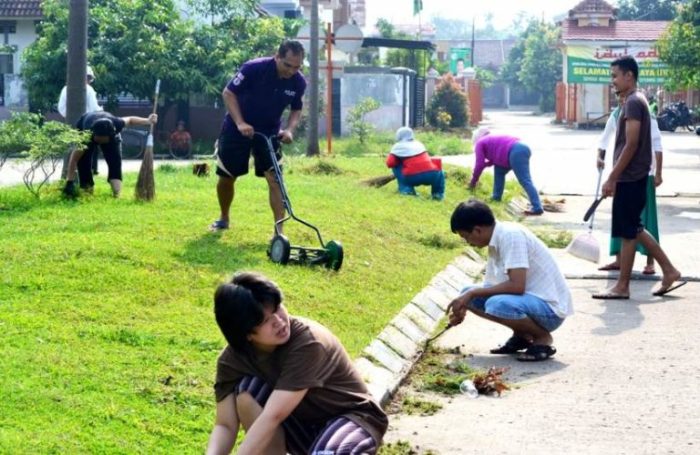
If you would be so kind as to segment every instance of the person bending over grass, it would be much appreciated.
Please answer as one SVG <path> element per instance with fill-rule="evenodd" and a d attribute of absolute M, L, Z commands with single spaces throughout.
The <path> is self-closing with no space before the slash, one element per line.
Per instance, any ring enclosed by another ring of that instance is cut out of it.
<path fill-rule="evenodd" d="M 530 231 L 521 225 L 496 221 L 491 210 L 485 203 L 472 199 L 457 206 L 451 217 L 451 229 L 472 246 L 479 248 L 488 247 L 488 257 L 484 284 L 465 287 L 462 294 L 451 302 L 448 307 L 450 325 L 458 325 L 463 321 L 468 311 L 509 328 L 514 332 L 503 346 L 491 350 L 491 354 L 512 354 L 525 350 L 517 359 L 523 361 L 539 361 L 547 359 L 556 353 L 551 333 L 561 325 L 565 318 L 573 314 L 572 297 L 567 284 L 553 257 L 545 245 Z"/>
<path fill-rule="evenodd" d="M 386 164 L 392 171 L 397 180 L 399 193 L 405 195 L 416 195 L 415 187 L 421 185 L 431 185 L 431 199 L 443 201 L 445 189 L 445 175 L 441 167 L 441 159 L 431 158 L 423 144 L 415 138 L 413 130 L 408 127 L 400 127 L 396 133 L 396 141 L 387 157 Z"/>
<path fill-rule="evenodd" d="M 218 358 L 216 380 L 214 388 L 217 402 L 215 425 L 209 440 L 207 454 L 225 454 L 231 451 L 241 424 L 247 433 L 237 454 L 375 454 L 388 425 L 387 416 L 373 399 L 342 345 L 328 329 L 316 322 L 289 315 L 282 303 L 283 297 L 279 287 L 264 276 L 253 273 L 242 273 L 233 277 L 232 282 L 218 286 L 214 299 L 216 321 L 228 344 Z"/>
<path fill-rule="evenodd" d="M 519 183 L 525 191 L 530 201 L 531 208 L 522 213 L 527 216 L 538 216 L 543 214 L 544 210 L 537 191 L 533 183 L 530 172 L 530 162 L 531 152 L 530 148 L 516 137 L 505 135 L 492 134 L 488 128 L 482 126 L 474 134 L 473 139 L 475 162 L 473 173 L 469 186 L 470 191 L 475 189 L 482 173 L 486 167 L 494 166 L 494 178 L 492 200 L 501 201 L 504 192 L 506 175 L 513 169 Z"/>
<path fill-rule="evenodd" d="M 92 136 L 86 148 L 72 151 L 69 161 L 65 186 L 62 193 L 67 197 L 74 198 L 79 195 L 74 182 L 77 170 L 81 190 L 91 194 L 94 189 L 94 182 L 92 168 L 92 155 L 98 153 L 98 148 L 102 150 L 108 169 L 107 179 L 111 187 L 114 198 L 120 196 L 122 184 L 121 132 L 125 126 L 157 124 L 158 118 L 157 114 L 150 114 L 147 118 L 134 116 L 122 117 L 117 117 L 107 111 L 89 112 L 81 116 L 75 125 L 78 130 L 91 132 Z"/>

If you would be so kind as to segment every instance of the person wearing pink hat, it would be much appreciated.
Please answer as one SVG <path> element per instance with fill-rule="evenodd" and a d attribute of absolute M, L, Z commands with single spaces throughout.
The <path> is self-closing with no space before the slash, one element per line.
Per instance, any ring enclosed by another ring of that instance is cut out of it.
<path fill-rule="evenodd" d="M 514 136 L 491 134 L 488 128 L 482 127 L 475 132 L 472 140 L 474 145 L 475 161 L 472 178 L 469 185 L 470 190 L 475 188 L 484 169 L 490 166 L 494 166 L 494 181 L 492 199 L 500 202 L 504 191 L 506 174 L 513 170 L 518 181 L 527 194 L 531 204 L 531 209 L 524 211 L 524 215 L 531 216 L 537 216 L 543 214 L 543 208 L 537 191 L 532 181 L 529 165 L 531 154 L 530 148 Z"/>

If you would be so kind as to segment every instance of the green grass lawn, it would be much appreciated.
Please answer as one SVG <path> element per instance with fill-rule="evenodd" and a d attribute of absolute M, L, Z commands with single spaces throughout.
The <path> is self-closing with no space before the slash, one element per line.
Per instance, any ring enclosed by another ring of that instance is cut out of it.
<path fill-rule="evenodd" d="M 0 453 L 202 453 L 215 416 L 212 386 L 217 355 L 225 345 L 213 318 L 212 299 L 215 287 L 238 270 L 255 270 L 266 274 L 282 287 L 290 313 L 317 319 L 336 333 L 354 358 L 422 287 L 465 247 L 449 229 L 449 217 L 456 204 L 467 197 L 463 171 L 451 171 L 445 202 L 433 202 L 424 186 L 418 198 L 398 196 L 395 181 L 377 190 L 359 184 L 363 179 L 388 173 L 381 158 L 326 158 L 322 167 L 317 160 L 296 157 L 286 160 L 287 184 L 296 214 L 319 226 L 325 240 L 341 240 L 346 260 L 338 273 L 320 267 L 282 266 L 271 263 L 265 253 L 273 230 L 265 181 L 249 176 L 238 181 L 231 229 L 221 234 L 208 233 L 207 226 L 218 216 L 214 176 L 198 178 L 187 168 L 156 171 L 157 200 L 150 204 L 137 203 L 131 198 L 136 175 L 126 175 L 123 199 L 110 198 L 108 186 L 100 177 L 94 196 L 85 196 L 74 202 L 62 200 L 56 184 L 37 201 L 22 187 L 0 189 Z M 287 233 L 293 243 L 314 245 L 315 237 L 298 225 L 288 225 Z M 486 175 L 481 184 L 483 198 L 491 184 Z"/>

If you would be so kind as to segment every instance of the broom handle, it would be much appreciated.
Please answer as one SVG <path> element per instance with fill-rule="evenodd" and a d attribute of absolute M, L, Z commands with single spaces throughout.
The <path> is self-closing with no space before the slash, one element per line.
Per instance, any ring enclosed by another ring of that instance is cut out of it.
<path fill-rule="evenodd" d="M 153 114 L 156 114 L 157 112 L 158 99 L 160 90 L 160 79 L 158 79 L 156 83 L 155 94 L 154 99 Z M 150 124 L 149 134 L 147 138 L 146 147 L 154 147 L 154 124 Z"/>
<path fill-rule="evenodd" d="M 155 94 L 154 99 L 153 114 L 156 114 L 157 112 L 158 101 L 160 89 L 160 79 L 158 79 L 156 83 Z M 154 129 L 154 124 L 150 124 L 150 134 L 153 135 Z"/>
<path fill-rule="evenodd" d="M 599 169 L 599 172 L 597 182 L 595 197 L 595 200 L 597 200 L 599 196 L 602 177 L 603 169 Z M 595 211 L 591 217 L 589 225 L 589 232 L 592 232 L 595 215 Z"/>

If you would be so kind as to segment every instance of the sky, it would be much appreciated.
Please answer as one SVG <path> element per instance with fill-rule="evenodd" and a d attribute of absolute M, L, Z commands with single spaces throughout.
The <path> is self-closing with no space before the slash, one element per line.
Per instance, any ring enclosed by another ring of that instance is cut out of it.
<path fill-rule="evenodd" d="M 423 9 L 420 16 L 423 23 L 429 22 L 431 15 L 463 20 L 471 22 L 472 17 L 476 17 L 476 27 L 483 25 L 483 17 L 490 12 L 493 16 L 493 23 L 496 28 L 503 28 L 509 26 L 519 11 L 525 11 L 528 15 L 540 18 L 544 15 L 545 20 L 550 20 L 557 16 L 564 15 L 582 0 L 488 0 L 484 1 L 472 0 L 423 0 Z M 413 16 L 413 0 L 366 0 L 366 26 L 373 26 L 379 18 L 384 18 L 395 24 L 418 24 L 418 16 Z M 617 1 L 609 0 L 612 5 L 616 7 Z"/>

